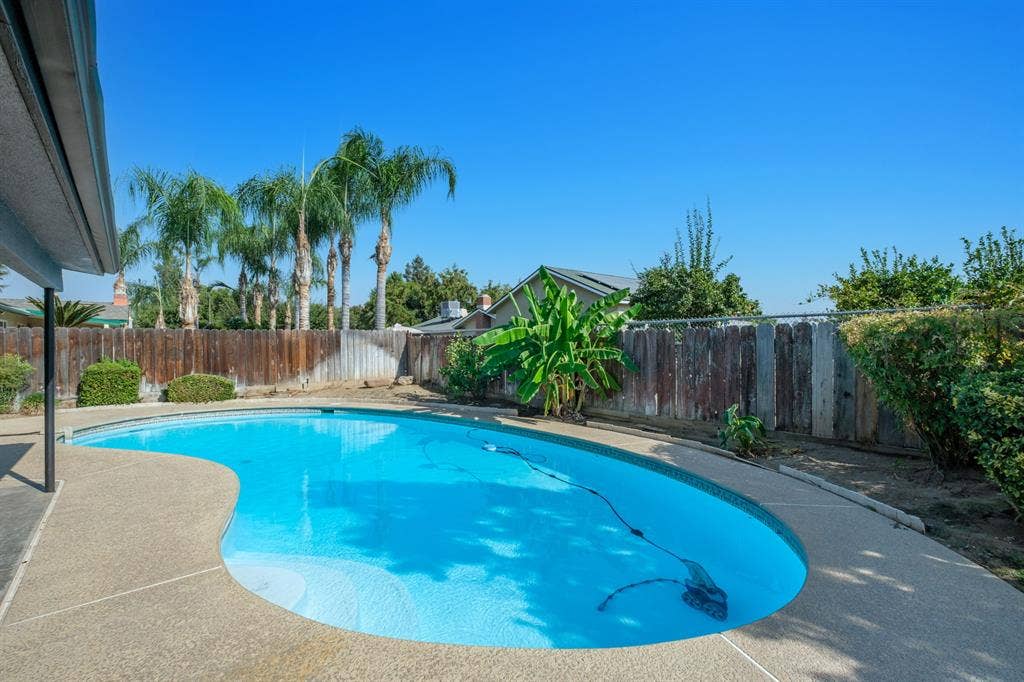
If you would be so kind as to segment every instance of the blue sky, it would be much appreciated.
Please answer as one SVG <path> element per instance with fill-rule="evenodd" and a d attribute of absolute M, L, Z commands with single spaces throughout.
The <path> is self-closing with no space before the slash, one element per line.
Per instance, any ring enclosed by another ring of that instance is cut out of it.
<path fill-rule="evenodd" d="M 257 171 L 327 156 L 343 131 L 358 124 L 377 132 L 387 143 L 438 146 L 455 161 L 461 177 L 454 202 L 437 185 L 395 219 L 393 266 L 400 267 L 418 253 L 437 269 L 456 261 L 476 280 L 516 281 L 541 262 L 625 275 L 651 264 L 670 245 L 687 209 L 711 196 L 723 255 L 768 313 L 795 310 L 813 288 L 856 257 L 858 248 L 896 245 L 904 251 L 959 261 L 961 238 L 1006 225 L 1024 227 L 1024 75 L 1019 52 L 1024 10 L 1020 3 L 564 3 L 295 3 L 295 7 L 266 2 L 141 3 L 124 0 L 97 0 L 100 72 L 105 96 L 110 164 L 115 179 L 136 163 L 175 171 L 191 166 L 231 187 Z M 373 281 L 372 249 L 377 225 L 361 226 L 353 272 L 354 302 L 364 301 Z M 109 298 L 112 279 L 67 274 L 67 297 Z M 115 196 L 121 225 L 137 215 L 121 186 Z M 5 296 L 33 293 L 31 286 L 12 280 Z"/>

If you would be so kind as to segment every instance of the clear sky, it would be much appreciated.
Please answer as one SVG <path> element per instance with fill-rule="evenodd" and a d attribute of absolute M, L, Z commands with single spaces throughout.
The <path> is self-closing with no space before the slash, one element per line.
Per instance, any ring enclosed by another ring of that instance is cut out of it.
<path fill-rule="evenodd" d="M 541 262 L 624 275 L 651 264 L 669 247 L 687 209 L 711 196 L 723 254 L 767 312 L 787 312 L 856 256 L 858 247 L 896 245 L 905 251 L 959 261 L 959 238 L 1008 225 L 1024 228 L 1024 3 L 772 3 L 480 2 L 408 3 L 152 2 L 97 0 L 100 73 L 105 96 L 110 166 L 115 179 L 136 163 L 176 171 L 191 166 L 230 187 L 259 171 L 331 154 L 341 133 L 357 124 L 376 132 L 388 143 L 441 147 L 457 164 L 460 182 L 453 202 L 438 185 L 395 218 L 393 267 L 420 254 L 436 269 L 457 261 L 476 280 L 517 281 Z M 361 225 L 353 271 L 354 302 L 364 301 L 373 282 L 372 249 L 377 225 Z M 107 300 L 112 279 L 67 274 L 66 296 Z M 115 194 L 120 225 L 137 215 L 120 184 Z M 32 287 L 14 278 L 5 295 L 33 293 Z M 231 268 L 203 279 L 235 278 Z"/>

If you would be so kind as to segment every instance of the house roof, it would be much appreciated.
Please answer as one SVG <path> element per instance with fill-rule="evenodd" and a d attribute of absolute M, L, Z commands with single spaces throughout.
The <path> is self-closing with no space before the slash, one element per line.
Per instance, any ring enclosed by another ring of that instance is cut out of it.
<path fill-rule="evenodd" d="M 606 295 L 622 289 L 634 290 L 639 284 L 636 278 L 590 272 L 576 269 L 551 266 L 543 266 L 551 273 L 573 281 L 580 285 L 594 290 L 601 295 Z M 536 272 L 527 279 L 532 279 Z"/>
<path fill-rule="evenodd" d="M 412 327 L 422 333 L 443 333 L 455 331 L 457 323 L 469 317 L 469 313 L 465 317 L 457 318 L 445 318 L 438 316 L 417 324 Z"/>
<path fill-rule="evenodd" d="M 125 305 L 115 305 L 110 303 L 83 301 L 83 303 L 100 305 L 104 307 L 100 313 L 89 319 L 88 323 L 100 325 L 105 324 L 115 326 L 126 324 L 129 318 L 129 307 Z M 43 313 L 26 299 L 0 298 L 0 312 L 7 312 L 32 317 L 42 318 Z"/>
<path fill-rule="evenodd" d="M 624 289 L 634 290 L 639 284 L 636 278 L 592 272 L 577 269 L 543 265 L 539 267 L 522 280 L 491 305 L 487 310 L 492 310 L 507 300 L 517 291 L 538 276 L 541 267 L 545 269 L 555 278 L 591 291 L 599 296 L 603 296 Z M 462 318 L 453 321 L 453 329 L 461 328 L 476 312 L 481 312 L 478 308 Z"/>
<path fill-rule="evenodd" d="M 1 0 L 0 9 L 0 140 L 0 261 L 40 286 L 62 289 L 62 269 L 98 274 L 116 272 L 119 258 L 106 149 L 103 103 L 97 72 L 94 6 L 92 0 Z"/>

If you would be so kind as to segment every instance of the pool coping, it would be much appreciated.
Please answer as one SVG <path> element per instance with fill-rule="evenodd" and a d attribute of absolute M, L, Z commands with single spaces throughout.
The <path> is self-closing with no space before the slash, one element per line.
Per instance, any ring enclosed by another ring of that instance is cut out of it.
<path fill-rule="evenodd" d="M 700 477 L 750 499 L 798 535 L 811 567 L 802 591 L 789 605 L 760 621 L 723 633 L 675 642 L 618 649 L 513 649 L 422 644 L 355 633 L 308 621 L 250 593 L 220 571 L 219 537 L 234 508 L 238 480 L 228 468 L 205 460 L 174 456 L 172 465 L 148 459 L 133 467 L 111 450 L 107 469 L 95 473 L 99 449 L 58 445 L 58 476 L 67 482 L 12 606 L 19 612 L 0 628 L 0 678 L 29 680 L 44 672 L 72 675 L 229 676 L 476 678 L 621 678 L 625 676 L 763 679 L 982 677 L 1011 680 L 1024 665 L 1016 634 L 1024 596 L 976 565 L 926 537 L 894 526 L 888 519 L 809 484 L 707 452 L 639 436 L 471 410 L 459 406 L 261 399 L 236 401 L 229 405 L 153 405 L 62 415 L 60 427 L 82 428 L 143 417 L 228 411 L 260 406 L 353 408 L 476 417 L 527 431 L 588 442 Z M 103 517 L 101 498 L 122 494 L 142 526 L 128 537 L 117 536 L 112 559 L 151 577 L 152 586 L 135 587 L 88 557 L 75 557 L 85 575 L 75 585 L 59 561 L 89 539 L 70 532 L 94 515 L 96 524 L 120 522 L 117 516 Z M 160 533 L 165 543 L 202 547 L 203 561 L 174 571 L 134 555 L 145 551 L 151 533 Z M 160 515 L 159 505 L 189 494 L 210 510 L 189 519 Z M 157 622 L 150 631 L 142 626 L 154 608 L 188 631 L 195 650 L 179 651 L 177 635 Z M 31 460 L 19 464 L 19 474 L 38 477 L 41 446 L 37 438 Z M 6 421 L 8 431 L 21 432 L 27 419 Z M 133 487 L 145 488 L 146 496 L 130 497 Z M 202 602 L 188 602 L 191 593 L 204 595 Z M 127 624 L 121 613 L 138 613 Z M 87 583 L 118 582 L 108 588 Z M 167 536 L 168 522 L 179 529 Z M 233 624 L 219 630 L 221 619 Z"/>

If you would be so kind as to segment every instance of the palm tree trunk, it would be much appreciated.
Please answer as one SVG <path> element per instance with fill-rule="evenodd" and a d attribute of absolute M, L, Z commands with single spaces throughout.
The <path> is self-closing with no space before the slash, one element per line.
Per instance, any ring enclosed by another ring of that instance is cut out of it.
<path fill-rule="evenodd" d="M 309 319 L 310 289 L 312 277 L 312 262 L 310 245 L 306 230 L 304 209 L 300 209 L 296 239 L 296 249 L 295 272 L 298 296 L 298 328 L 307 331 L 310 327 Z"/>
<path fill-rule="evenodd" d="M 262 327 L 262 311 L 264 295 L 262 287 L 258 284 L 253 287 L 254 309 L 254 322 L 257 327 Z"/>
<path fill-rule="evenodd" d="M 334 326 L 335 280 L 335 272 L 337 265 L 337 251 L 332 238 L 330 245 L 327 261 L 327 290 L 326 294 L 327 316 L 327 330 L 334 330 Z"/>
<path fill-rule="evenodd" d="M 292 326 L 292 306 L 290 296 L 285 305 L 284 322 L 284 327 L 286 330 L 290 330 Z"/>
<path fill-rule="evenodd" d="M 390 215 L 383 213 L 381 217 L 381 230 L 375 250 L 375 259 L 377 266 L 377 283 L 375 307 L 375 329 L 384 329 L 386 324 L 386 286 L 387 268 L 392 252 L 390 241 Z"/>
<path fill-rule="evenodd" d="M 350 270 L 353 242 L 351 235 L 343 233 L 339 240 L 339 247 L 341 258 L 341 297 L 342 301 L 341 310 L 341 326 L 342 330 L 346 330 L 350 328 Z"/>
<path fill-rule="evenodd" d="M 240 270 L 238 282 L 238 290 L 240 314 L 243 323 L 248 323 L 247 294 L 248 277 L 244 268 Z"/>
<path fill-rule="evenodd" d="M 183 329 L 195 329 L 198 312 L 198 296 L 192 279 L 190 254 L 186 251 L 185 260 L 185 268 L 181 283 L 181 289 L 179 299 L 179 314 Z"/>
<path fill-rule="evenodd" d="M 271 331 L 277 329 L 277 310 L 279 298 L 279 288 L 277 279 L 276 262 L 276 258 L 271 258 L 270 269 L 268 280 L 269 313 L 268 326 Z"/>

